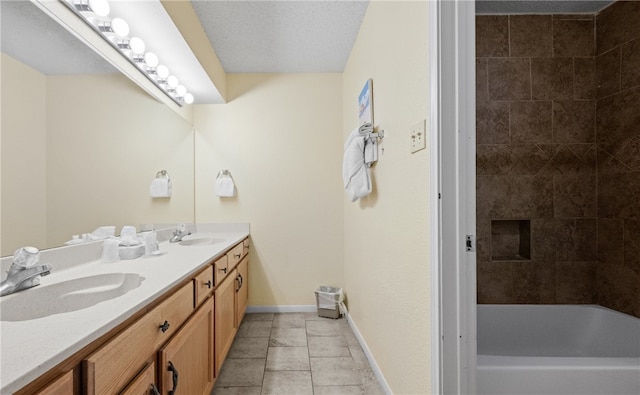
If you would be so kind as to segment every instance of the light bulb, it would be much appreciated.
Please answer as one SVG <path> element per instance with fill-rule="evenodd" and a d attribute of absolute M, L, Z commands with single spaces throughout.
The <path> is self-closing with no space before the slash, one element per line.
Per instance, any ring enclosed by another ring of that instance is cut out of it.
<path fill-rule="evenodd" d="M 169 71 L 167 67 L 163 65 L 159 65 L 158 67 L 157 65 L 157 74 L 159 79 L 164 80 L 169 76 Z"/>
<path fill-rule="evenodd" d="M 89 0 L 88 2 L 89 6 L 94 13 L 99 16 L 103 17 L 108 15 L 110 11 L 110 7 L 108 2 L 105 0 Z"/>
<path fill-rule="evenodd" d="M 147 66 L 151 67 L 155 67 L 158 66 L 159 59 L 158 59 L 157 55 L 151 52 L 147 52 L 144 56 L 144 60 Z"/>
<path fill-rule="evenodd" d="M 178 85 L 175 90 L 178 97 L 184 97 L 187 92 L 187 90 L 185 86 L 183 85 Z"/>
<path fill-rule="evenodd" d="M 192 94 L 188 93 L 184 95 L 184 102 L 187 104 L 192 104 L 194 102 L 194 98 Z"/>
<path fill-rule="evenodd" d="M 99 30 L 104 33 L 108 37 L 115 35 L 114 39 L 126 37 L 129 33 L 129 27 L 127 23 L 123 20 L 119 18 L 115 18 L 112 20 L 93 20 L 92 22 L 96 24 Z"/>
<path fill-rule="evenodd" d="M 120 18 L 114 18 L 111 22 L 111 28 L 114 34 L 119 37 L 126 37 L 129 33 L 129 26 L 126 21 Z"/>
<path fill-rule="evenodd" d="M 170 88 L 175 89 L 179 84 L 177 77 L 173 76 L 169 76 L 167 79 L 167 84 Z"/>
<path fill-rule="evenodd" d="M 144 53 L 145 49 L 145 45 L 142 39 L 141 39 L 137 37 L 132 37 L 129 42 L 129 46 L 132 52 L 136 54 L 140 54 Z"/>

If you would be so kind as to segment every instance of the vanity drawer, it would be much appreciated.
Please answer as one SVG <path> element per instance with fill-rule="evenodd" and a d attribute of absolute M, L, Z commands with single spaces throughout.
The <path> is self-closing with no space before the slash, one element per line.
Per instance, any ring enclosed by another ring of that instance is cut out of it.
<path fill-rule="evenodd" d="M 132 372 L 138 373 L 154 355 L 157 349 L 169 340 L 194 310 L 193 287 L 193 282 L 189 282 L 170 296 L 159 305 L 139 319 L 83 361 L 84 383 L 84 394 L 110 394 L 119 392 L 132 378 Z"/>
<path fill-rule="evenodd" d="M 73 394 L 73 371 L 69 371 L 59 377 L 49 384 L 43 389 L 38 392 L 37 391 L 37 395 L 62 395 Z"/>
<path fill-rule="evenodd" d="M 214 285 L 213 283 L 214 277 L 213 271 L 213 266 L 209 266 L 195 278 L 195 305 L 198 306 L 210 295 Z"/>
<path fill-rule="evenodd" d="M 214 286 L 217 286 L 225 278 L 229 271 L 228 260 L 228 254 L 215 261 L 213 265 L 214 273 Z"/>
<path fill-rule="evenodd" d="M 145 367 L 145 368 L 119 395 L 153 395 L 152 388 L 158 389 L 156 382 L 156 366 L 154 362 L 152 362 Z"/>
<path fill-rule="evenodd" d="M 244 255 L 244 247 L 242 242 L 241 242 L 231 249 L 227 254 L 229 259 L 229 264 L 228 262 L 229 269 L 233 269 L 240 261 Z"/>
<path fill-rule="evenodd" d="M 247 255 L 249 251 L 249 240 L 248 238 L 244 240 L 242 244 L 243 244 L 243 257 Z"/>

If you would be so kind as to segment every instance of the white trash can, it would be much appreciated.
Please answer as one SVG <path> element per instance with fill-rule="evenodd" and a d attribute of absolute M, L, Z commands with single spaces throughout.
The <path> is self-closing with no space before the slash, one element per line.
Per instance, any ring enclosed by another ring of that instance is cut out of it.
<path fill-rule="evenodd" d="M 315 291 L 317 306 L 318 316 L 321 317 L 337 319 L 341 316 L 339 304 L 343 301 L 343 293 L 341 288 L 326 286 L 321 286 Z"/>

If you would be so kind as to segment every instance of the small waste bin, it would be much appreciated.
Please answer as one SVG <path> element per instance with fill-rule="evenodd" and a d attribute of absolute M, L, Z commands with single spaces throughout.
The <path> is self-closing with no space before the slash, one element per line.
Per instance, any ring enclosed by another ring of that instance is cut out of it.
<path fill-rule="evenodd" d="M 334 318 L 335 319 L 341 317 L 339 305 L 343 300 L 343 294 L 341 288 L 326 286 L 320 286 L 315 292 L 317 305 L 318 317 Z"/>

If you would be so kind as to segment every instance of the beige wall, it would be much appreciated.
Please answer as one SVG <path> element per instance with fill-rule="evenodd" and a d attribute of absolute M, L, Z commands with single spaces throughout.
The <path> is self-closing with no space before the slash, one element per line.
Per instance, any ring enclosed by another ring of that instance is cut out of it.
<path fill-rule="evenodd" d="M 374 186 L 373 195 L 352 204 L 344 193 L 344 284 L 350 313 L 394 394 L 425 394 L 430 392 L 430 286 L 428 228 L 428 191 L 429 175 L 427 151 L 409 154 L 409 127 L 428 115 L 428 14 L 426 2 L 371 2 L 369 6 L 343 76 L 343 140 L 357 124 L 357 96 L 368 77 L 373 79 L 375 123 L 385 130 L 384 151 L 372 171 Z"/>
<path fill-rule="evenodd" d="M 45 76 L 2 54 L 2 256 L 9 255 L 18 247 L 28 245 L 44 248 L 61 245 L 74 234 L 91 232 L 100 225 L 116 225 L 119 231 L 124 224 L 190 222 L 194 220 L 193 126 L 165 105 L 155 100 L 122 75 L 76 76 Z M 150 199 L 149 186 L 157 171 L 165 168 L 173 179 L 173 194 L 171 199 Z"/>
<path fill-rule="evenodd" d="M 315 305 L 314 290 L 320 285 L 343 285 L 342 246 L 343 242 L 341 169 L 342 141 L 341 129 L 342 121 L 341 74 L 230 74 L 227 81 L 228 105 L 196 105 L 196 220 L 200 222 L 223 221 L 246 221 L 251 223 L 252 250 L 250 280 L 250 305 Z M 214 196 L 215 175 L 222 169 L 228 169 L 234 178 L 238 192 L 237 197 L 224 199 Z"/>
<path fill-rule="evenodd" d="M 46 113 L 45 105 L 46 97 L 46 77 L 9 56 L 1 53 L 1 132 L 2 148 L 1 177 L 2 183 L 1 226 L 0 256 L 8 255 L 13 253 L 15 249 L 27 243 L 38 246 L 46 244 Z"/>

